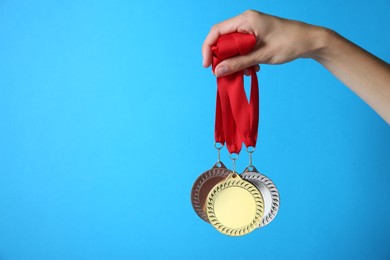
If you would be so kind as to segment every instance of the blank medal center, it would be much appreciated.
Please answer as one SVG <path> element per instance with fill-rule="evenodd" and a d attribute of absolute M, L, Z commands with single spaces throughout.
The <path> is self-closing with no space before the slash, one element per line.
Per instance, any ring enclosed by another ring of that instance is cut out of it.
<path fill-rule="evenodd" d="M 214 205 L 214 211 L 216 216 L 220 223 L 227 227 L 232 228 L 241 228 L 251 223 L 255 217 L 256 211 L 256 204 L 254 199 L 251 193 L 243 188 L 237 187 L 231 187 L 222 191 L 218 197 L 217 195 Z"/>

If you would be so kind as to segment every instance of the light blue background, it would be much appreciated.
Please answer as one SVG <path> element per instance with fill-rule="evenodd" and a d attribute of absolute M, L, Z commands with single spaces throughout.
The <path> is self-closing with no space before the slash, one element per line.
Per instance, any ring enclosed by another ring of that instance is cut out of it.
<path fill-rule="evenodd" d="M 309 60 L 300 60 L 280 66 L 263 66 L 259 75 L 261 92 L 261 116 L 258 147 L 254 157 L 256 167 L 274 180 L 280 191 L 282 202 L 278 216 L 269 226 L 238 238 L 224 236 L 196 216 L 190 202 L 190 190 L 197 176 L 212 166 L 216 159 L 216 152 L 213 147 L 213 132 L 216 84 L 210 70 L 201 68 L 201 43 L 213 24 L 250 9 L 330 27 L 386 61 L 390 62 L 390 4 L 389 0 L 359 1 L 320 0 L 283 1 L 21 1 L 1 0 L 0 5 L 0 259 L 178 259 L 338 259 L 390 259 L 390 128 L 373 110 L 316 62 Z M 242 170 L 248 160 L 243 154 L 237 167 Z M 222 158 L 230 167 L 225 150 Z"/>

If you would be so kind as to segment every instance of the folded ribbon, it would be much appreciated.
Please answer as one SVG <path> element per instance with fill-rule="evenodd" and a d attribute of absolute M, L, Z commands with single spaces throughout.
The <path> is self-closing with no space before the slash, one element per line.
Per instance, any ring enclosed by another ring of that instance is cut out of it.
<path fill-rule="evenodd" d="M 239 71 L 229 75 L 217 78 L 217 84 L 218 88 L 216 106 L 215 131 L 215 141 L 222 144 L 226 143 L 226 145 L 230 153 L 239 153 L 242 147 L 242 141 L 248 147 L 255 147 L 258 133 L 259 111 L 259 101 L 258 82 L 255 69 L 252 67 L 248 69 L 251 75 L 251 87 L 250 102 L 248 103 L 244 87 L 244 71 Z M 244 55 L 250 52 L 256 43 L 256 39 L 254 35 L 241 33 L 230 33 L 232 34 L 223 35 L 219 37 L 216 43 L 212 48 L 213 60 L 212 65 L 213 71 L 219 63 L 225 59 L 240 55 Z"/>

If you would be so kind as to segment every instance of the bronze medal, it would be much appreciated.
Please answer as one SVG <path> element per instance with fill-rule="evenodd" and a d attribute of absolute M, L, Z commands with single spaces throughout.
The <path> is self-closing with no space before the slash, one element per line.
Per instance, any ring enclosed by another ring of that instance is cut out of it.
<path fill-rule="evenodd" d="M 196 180 L 193 185 L 191 192 L 191 199 L 192 205 L 197 215 L 202 219 L 207 222 L 209 222 L 205 209 L 205 205 L 207 197 L 211 189 L 220 182 L 224 180 L 228 176 L 231 171 L 228 170 L 222 162 L 218 161 L 211 169 L 201 174 Z"/>

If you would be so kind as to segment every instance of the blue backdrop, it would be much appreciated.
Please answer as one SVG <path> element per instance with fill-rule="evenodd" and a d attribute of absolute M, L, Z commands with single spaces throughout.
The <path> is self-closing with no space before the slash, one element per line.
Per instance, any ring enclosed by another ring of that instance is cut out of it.
<path fill-rule="evenodd" d="M 213 132 L 216 84 L 210 70 L 201 68 L 201 45 L 211 25 L 250 9 L 330 27 L 386 61 L 390 62 L 390 4 L 389 0 L 357 1 L 348 0 L 252 1 L 21 1 L 1 0 L 0 5 L 0 260 L 27 259 L 197 259 L 390 259 L 390 128 L 373 110 L 317 63 L 311 60 L 299 60 L 288 64 L 275 66 L 263 65 L 259 76 L 261 92 L 261 116 L 258 147 L 253 160 L 259 170 L 273 179 L 281 194 L 281 207 L 277 217 L 269 226 L 238 238 L 224 236 L 196 216 L 190 202 L 190 190 L 197 176 L 212 166 L 216 159 L 216 152 L 213 146 Z M 242 171 L 247 160 L 244 155 L 237 167 Z M 230 167 L 225 150 L 222 158 Z"/>

